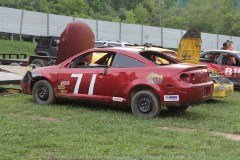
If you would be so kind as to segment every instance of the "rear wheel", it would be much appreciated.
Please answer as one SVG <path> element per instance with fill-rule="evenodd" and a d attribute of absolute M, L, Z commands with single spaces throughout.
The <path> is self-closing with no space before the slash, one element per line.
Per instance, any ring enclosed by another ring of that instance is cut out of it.
<path fill-rule="evenodd" d="M 137 92 L 132 98 L 131 101 L 131 108 L 134 115 L 145 118 L 153 118 L 158 116 L 160 112 L 161 108 L 158 96 L 156 96 L 153 92 L 146 90 L 145 90 Z"/>
<path fill-rule="evenodd" d="M 174 113 L 182 113 L 186 111 L 189 107 L 190 106 L 187 105 L 183 106 L 169 106 L 167 107 L 169 111 L 173 112 Z"/>
<path fill-rule="evenodd" d="M 51 85 L 48 81 L 44 80 L 41 80 L 37 82 L 34 86 L 32 92 L 33 98 L 35 102 L 42 105 L 46 105 L 53 104 L 55 101 L 55 96 L 54 91 Z"/>
<path fill-rule="evenodd" d="M 39 59 L 36 59 L 32 61 L 31 64 L 38 65 L 36 66 L 42 67 L 46 66 L 45 62 L 43 60 Z"/>

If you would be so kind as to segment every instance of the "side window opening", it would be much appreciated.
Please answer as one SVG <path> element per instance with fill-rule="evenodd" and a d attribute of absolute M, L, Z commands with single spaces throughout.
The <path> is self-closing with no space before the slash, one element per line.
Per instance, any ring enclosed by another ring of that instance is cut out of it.
<path fill-rule="evenodd" d="M 166 53 L 152 52 L 154 51 L 144 51 L 146 52 L 141 52 L 140 55 L 152 62 L 158 65 L 167 65 L 172 64 L 179 63 L 178 61 L 173 58 L 169 56 L 168 57 L 168 53 L 164 54 Z"/>
<path fill-rule="evenodd" d="M 201 54 L 200 59 L 201 62 L 209 63 L 213 63 L 218 64 L 220 61 L 220 55 L 219 57 L 220 53 L 216 52 L 206 52 L 208 53 Z"/>
<path fill-rule="evenodd" d="M 115 53 L 107 52 L 89 52 L 91 53 L 87 53 L 76 58 L 71 62 L 70 67 L 71 68 L 87 68 L 106 67 L 110 67 L 112 64 L 113 60 L 115 56 Z"/>
<path fill-rule="evenodd" d="M 41 38 L 40 43 L 39 41 L 39 46 L 45 47 L 49 47 L 50 45 L 50 43 L 51 39 L 49 38 Z"/>
<path fill-rule="evenodd" d="M 118 54 L 119 57 L 118 58 L 114 66 L 112 67 L 121 68 L 128 68 L 139 67 L 143 67 L 147 66 L 143 63 L 133 58 L 122 54 Z"/>
<path fill-rule="evenodd" d="M 240 62 L 238 60 L 234 55 L 229 54 L 225 54 L 223 55 L 222 64 L 225 65 L 236 66 L 240 66 Z"/>

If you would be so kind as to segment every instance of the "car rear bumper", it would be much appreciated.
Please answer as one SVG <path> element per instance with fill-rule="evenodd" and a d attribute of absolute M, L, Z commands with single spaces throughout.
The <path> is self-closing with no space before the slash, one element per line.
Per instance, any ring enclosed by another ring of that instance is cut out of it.
<path fill-rule="evenodd" d="M 234 90 L 234 89 L 233 85 L 229 86 L 231 85 L 227 86 L 224 86 L 224 89 L 222 90 L 215 90 L 214 88 L 213 97 L 214 98 L 223 98 L 229 96 L 231 96 L 233 94 Z"/>
<path fill-rule="evenodd" d="M 212 99 L 213 93 L 213 83 L 211 82 L 206 83 L 201 85 L 194 85 L 187 87 L 180 87 L 174 90 L 174 93 L 170 95 L 177 95 L 179 98 L 179 100 L 175 99 L 174 101 L 165 101 L 167 100 L 163 99 L 163 105 L 168 106 L 179 106 L 195 104 L 197 103 L 211 99 Z"/>

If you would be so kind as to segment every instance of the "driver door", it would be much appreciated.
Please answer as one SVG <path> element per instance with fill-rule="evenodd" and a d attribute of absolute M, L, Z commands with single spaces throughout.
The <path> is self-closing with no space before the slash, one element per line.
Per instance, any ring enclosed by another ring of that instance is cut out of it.
<path fill-rule="evenodd" d="M 227 53 L 223 53 L 222 56 L 221 66 L 221 70 L 222 74 L 226 76 L 227 77 L 231 78 L 235 78 L 240 77 L 240 62 L 236 55 L 235 54 Z"/>
<path fill-rule="evenodd" d="M 83 54 L 76 58 L 71 61 L 70 65 L 64 66 L 59 70 L 58 79 L 58 88 L 57 92 L 59 96 L 71 98 L 89 99 L 96 100 L 101 100 L 106 101 L 112 99 L 109 96 L 110 89 L 108 86 L 106 79 L 106 74 L 108 69 L 111 65 L 115 56 L 115 53 L 109 52 L 89 52 Z"/>

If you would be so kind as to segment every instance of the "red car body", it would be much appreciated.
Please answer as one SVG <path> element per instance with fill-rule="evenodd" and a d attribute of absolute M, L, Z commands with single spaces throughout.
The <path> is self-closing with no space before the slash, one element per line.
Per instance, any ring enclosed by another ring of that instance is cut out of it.
<path fill-rule="evenodd" d="M 200 56 L 200 63 L 207 66 L 213 73 L 219 74 L 227 78 L 232 81 L 235 87 L 240 87 L 240 52 L 236 51 L 224 50 L 211 50 L 203 52 L 202 52 Z"/>
<path fill-rule="evenodd" d="M 21 83 L 23 93 L 27 94 L 31 94 L 35 84 L 40 80 L 45 80 L 49 82 L 54 91 L 54 96 L 57 98 L 80 99 L 114 103 L 125 105 L 131 105 L 133 96 L 141 90 L 148 90 L 158 97 L 161 106 L 173 107 L 176 106 L 185 106 L 207 100 L 212 98 L 213 88 L 213 82 L 210 80 L 206 65 L 182 64 L 170 57 L 155 51 L 142 51 L 137 49 L 121 48 L 95 48 L 83 52 L 68 59 L 59 65 L 40 68 L 31 71 L 26 74 Z M 164 59 L 168 64 L 156 64 L 156 57 L 158 58 L 160 63 L 160 59 Z M 153 56 L 156 56 L 154 60 Z"/>

